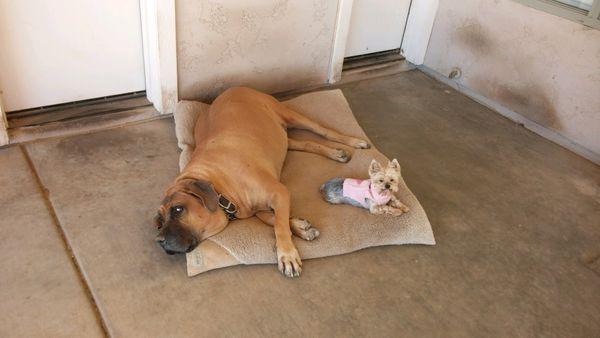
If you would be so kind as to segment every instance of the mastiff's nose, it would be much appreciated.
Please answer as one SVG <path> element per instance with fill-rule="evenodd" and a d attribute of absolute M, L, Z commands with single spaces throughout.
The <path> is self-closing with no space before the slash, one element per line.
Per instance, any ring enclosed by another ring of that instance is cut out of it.
<path fill-rule="evenodd" d="M 165 237 L 163 234 L 159 234 L 155 239 L 155 240 L 162 248 L 168 255 L 173 255 L 178 252 L 170 250 L 167 244 L 167 242 Z"/>
<path fill-rule="evenodd" d="M 174 225 L 167 225 L 159 232 L 155 238 L 155 240 L 162 248 L 166 253 L 171 255 L 173 254 L 186 253 L 191 251 L 197 246 L 198 242 L 194 235 L 180 226 Z"/>
<path fill-rule="evenodd" d="M 390 188 L 390 184 L 386 183 L 385 186 L 386 189 L 389 189 Z"/>

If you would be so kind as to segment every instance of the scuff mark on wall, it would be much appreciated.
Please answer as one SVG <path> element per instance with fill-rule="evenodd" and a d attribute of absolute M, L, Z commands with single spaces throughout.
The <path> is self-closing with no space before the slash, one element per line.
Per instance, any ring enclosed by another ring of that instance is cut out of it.
<path fill-rule="evenodd" d="M 250 2 L 217 0 L 177 0 L 177 39 L 179 95 L 181 99 L 195 99 L 210 101 L 223 90 L 229 87 L 239 85 L 247 85 L 266 92 L 278 92 L 326 82 L 327 80 L 334 26 L 336 17 L 337 3 L 329 0 L 312 0 L 309 7 L 306 2 L 259 0 Z"/>

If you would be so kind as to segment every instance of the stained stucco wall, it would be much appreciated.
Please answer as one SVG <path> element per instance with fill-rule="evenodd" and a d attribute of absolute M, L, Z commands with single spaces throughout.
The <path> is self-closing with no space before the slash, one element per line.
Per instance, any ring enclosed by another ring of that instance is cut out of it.
<path fill-rule="evenodd" d="M 425 65 L 440 73 L 448 75 L 453 67 L 461 67 L 463 74 L 460 83 L 543 126 L 550 128 L 595 153 L 600 155 L 600 31 L 525 6 L 510 0 L 441 0 L 425 60 Z"/>
<path fill-rule="evenodd" d="M 289 90 L 326 82 L 331 54 L 338 1 L 326 0 L 297 1 L 283 0 L 255 0 L 251 1 L 231 0 L 178 0 L 176 4 L 177 26 L 178 79 L 179 95 L 180 99 L 191 99 L 210 100 L 228 87 L 236 85 L 249 85 L 257 89 L 271 93 Z"/>

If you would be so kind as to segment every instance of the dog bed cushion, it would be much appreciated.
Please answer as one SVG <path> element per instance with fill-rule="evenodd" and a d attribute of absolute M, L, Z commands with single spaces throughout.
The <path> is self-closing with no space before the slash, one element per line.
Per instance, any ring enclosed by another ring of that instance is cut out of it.
<path fill-rule="evenodd" d="M 386 165 L 388 159 L 376 149 L 358 150 L 328 141 L 305 131 L 290 130 L 289 136 L 298 139 L 318 139 L 337 148 L 343 148 L 354 155 L 348 164 L 339 163 L 316 154 L 294 151 L 288 152 L 281 179 L 291 192 L 291 203 L 292 216 L 309 220 L 320 232 L 320 236 L 312 242 L 292 237 L 303 260 L 343 254 L 369 247 L 387 245 L 414 244 L 434 245 L 435 241 L 429 221 L 422 207 L 402 179 L 397 197 L 410 208 L 409 212 L 398 217 L 386 215 L 372 215 L 367 210 L 346 205 L 330 205 L 321 198 L 319 191 L 321 184 L 334 177 L 368 178 L 368 165 L 373 158 Z M 242 264 L 276 264 L 275 239 L 273 228 L 264 224 L 255 217 L 234 221 L 222 232 L 204 241 L 194 250 L 187 254 L 187 272 L 190 277 L 213 269 Z M 346 134 L 367 139 L 365 134 L 358 124 L 340 89 L 305 94 L 283 103 L 321 124 Z M 187 163 L 194 148 L 193 128 L 198 116 L 207 113 L 209 105 L 193 101 L 180 101 L 174 115 L 178 144 L 182 151 L 180 158 L 180 170 Z M 400 164 L 405 159 L 399 158 Z"/>

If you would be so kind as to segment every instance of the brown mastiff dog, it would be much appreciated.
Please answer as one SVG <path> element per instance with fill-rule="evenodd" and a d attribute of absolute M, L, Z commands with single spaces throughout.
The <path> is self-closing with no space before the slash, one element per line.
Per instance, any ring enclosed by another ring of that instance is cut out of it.
<path fill-rule="evenodd" d="M 298 150 L 316 153 L 340 162 L 349 162 L 350 156 L 346 151 L 332 148 L 316 142 L 288 139 L 287 128 L 297 128 L 311 131 L 327 139 L 357 148 L 369 148 L 369 144 L 364 140 L 344 135 L 324 127 L 281 104 L 273 97 L 248 88 L 232 88 L 227 90 L 214 101 L 207 114 L 197 121 L 194 132 L 196 147 L 188 164 L 167 190 L 155 220 L 160 233 L 155 239 L 168 254 L 185 253 L 194 249 L 201 241 L 222 231 L 231 220 L 256 216 L 265 223 L 274 227 L 278 265 L 280 271 L 289 277 L 300 276 L 302 262 L 291 237 L 292 233 L 305 240 L 313 240 L 320 233 L 307 221 L 295 218 L 290 219 L 290 192 L 280 181 L 280 174 L 288 150 Z"/>

